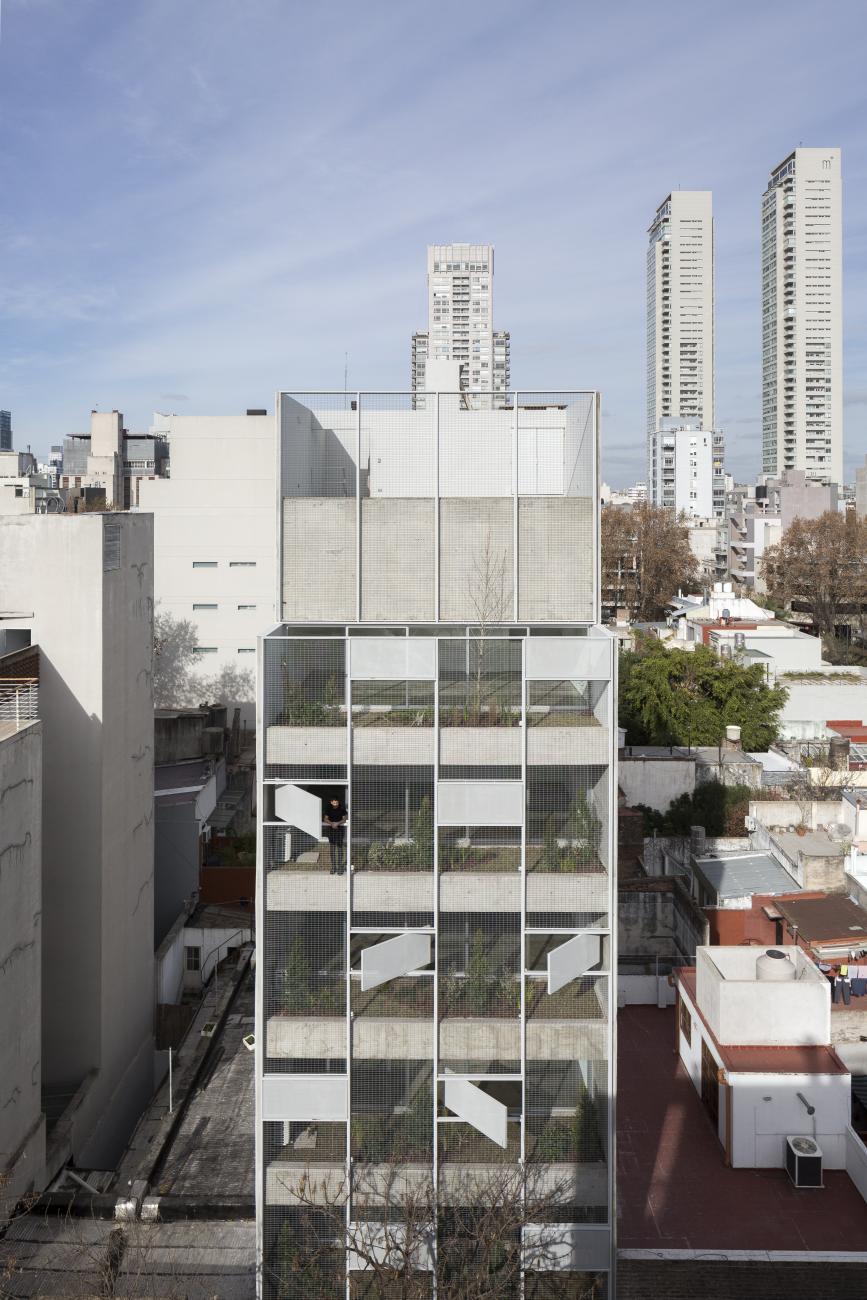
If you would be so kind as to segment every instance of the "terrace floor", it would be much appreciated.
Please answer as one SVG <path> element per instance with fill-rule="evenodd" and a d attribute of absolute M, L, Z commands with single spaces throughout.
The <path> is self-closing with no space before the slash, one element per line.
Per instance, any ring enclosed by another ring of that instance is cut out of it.
<path fill-rule="evenodd" d="M 784 1170 L 727 1169 L 723 1162 L 723 1151 L 695 1089 L 674 1051 L 675 1008 L 628 1006 L 618 1012 L 618 1076 L 617 1137 L 619 1245 L 620 1249 L 852 1252 L 867 1251 L 867 1206 L 845 1171 L 825 1171 L 825 1189 L 795 1190 Z"/>

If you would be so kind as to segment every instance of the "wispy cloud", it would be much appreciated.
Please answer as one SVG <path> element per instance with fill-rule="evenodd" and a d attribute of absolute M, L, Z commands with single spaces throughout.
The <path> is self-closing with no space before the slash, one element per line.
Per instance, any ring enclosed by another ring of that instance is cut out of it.
<path fill-rule="evenodd" d="M 359 385 L 397 387 L 408 383 L 409 334 L 425 320 L 424 244 L 467 237 L 497 244 L 495 322 L 513 333 L 513 380 L 523 388 L 597 387 L 611 410 L 602 425 L 606 475 L 617 482 L 644 475 L 644 263 L 646 226 L 658 201 L 676 185 L 713 188 L 717 228 L 717 394 L 732 466 L 740 477 L 759 468 L 760 416 L 759 199 L 768 171 L 798 140 L 843 146 L 846 193 L 846 336 L 854 341 L 867 330 L 867 129 L 861 55 L 867 22 L 858 0 L 842 0 L 834 9 L 834 38 L 817 46 L 807 0 L 793 0 L 783 27 L 777 10 L 739 1 L 714 9 L 671 0 L 666 24 L 637 0 L 602 8 L 502 0 L 495 16 L 444 0 L 434 24 L 416 8 L 375 0 L 361 8 L 344 0 L 304 6 L 277 0 L 150 0 L 142 6 L 98 0 L 6 0 L 0 60 L 0 150 L 7 203 L 0 235 L 0 397 L 45 444 L 79 423 L 97 394 L 141 428 L 162 400 L 213 413 L 264 404 L 277 387 L 342 384 L 344 352 Z M 852 344 L 846 358 L 852 423 L 867 391 L 867 360 Z M 660 88 L 675 85 L 678 105 L 660 103 Z M 43 356 L 52 357 L 52 385 L 45 386 Z"/>

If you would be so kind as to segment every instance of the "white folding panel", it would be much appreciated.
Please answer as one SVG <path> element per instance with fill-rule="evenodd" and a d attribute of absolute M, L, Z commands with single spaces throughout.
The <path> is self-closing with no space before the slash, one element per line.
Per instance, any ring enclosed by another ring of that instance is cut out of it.
<path fill-rule="evenodd" d="M 436 676 L 436 638 L 414 637 L 352 637 L 347 640 L 350 678 L 357 680 L 434 680 Z"/>
<path fill-rule="evenodd" d="M 392 979 L 427 965 L 431 958 L 431 935 L 423 933 L 409 932 L 363 949 L 361 955 L 361 989 L 367 990 L 378 986 Z"/>
<path fill-rule="evenodd" d="M 612 659 L 611 639 L 598 637 L 538 637 L 530 636 L 525 643 L 526 680 L 610 680 Z"/>
<path fill-rule="evenodd" d="M 607 1271 L 611 1266 L 611 1233 L 608 1227 L 557 1223 L 553 1224 L 527 1224 L 523 1229 L 524 1267 L 530 1269 L 540 1269 L 544 1272 L 566 1270 L 580 1272 Z"/>
<path fill-rule="evenodd" d="M 292 784 L 287 784 L 275 787 L 274 804 L 275 814 L 279 819 L 297 827 L 318 841 L 323 838 L 322 813 L 322 802 L 320 797 L 311 794 L 300 787 Z"/>
<path fill-rule="evenodd" d="M 522 824 L 524 801 L 522 781 L 438 781 L 437 786 L 437 815 L 440 826 L 518 826 Z"/>
<path fill-rule="evenodd" d="M 507 1145 L 507 1107 L 466 1079 L 447 1077 L 444 1082 L 444 1104 L 464 1121 L 505 1149 Z"/>
<path fill-rule="evenodd" d="M 600 960 L 601 944 L 601 936 L 597 934 L 579 934 L 549 952 L 547 956 L 548 980 L 548 994 L 553 994 L 574 979 L 583 975 Z"/>
<path fill-rule="evenodd" d="M 345 1121 L 348 1113 L 348 1079 L 347 1075 L 325 1074 L 298 1075 L 286 1074 L 265 1074 L 262 1083 L 262 1117 L 264 1121 Z"/>

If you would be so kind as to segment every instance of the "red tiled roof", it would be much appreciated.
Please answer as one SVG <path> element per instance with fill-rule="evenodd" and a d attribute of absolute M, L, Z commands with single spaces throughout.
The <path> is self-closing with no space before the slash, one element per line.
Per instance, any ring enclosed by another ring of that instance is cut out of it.
<path fill-rule="evenodd" d="M 698 1007 L 696 993 L 696 968 L 680 968 L 674 972 L 676 980 L 683 986 L 699 1014 L 727 1070 L 737 1073 L 849 1074 L 849 1070 L 831 1047 L 823 1045 L 770 1046 L 766 1045 L 727 1045 L 719 1043 Z"/>

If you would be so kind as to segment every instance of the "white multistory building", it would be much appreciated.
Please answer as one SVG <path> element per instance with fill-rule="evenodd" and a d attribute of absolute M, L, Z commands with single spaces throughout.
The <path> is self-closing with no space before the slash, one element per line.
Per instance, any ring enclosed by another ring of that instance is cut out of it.
<path fill-rule="evenodd" d="M 506 393 L 510 379 L 510 337 L 508 332 L 493 330 L 494 249 L 492 245 L 451 244 L 429 246 L 427 251 L 428 329 L 412 335 L 412 388 L 414 392 L 425 390 L 427 361 L 457 361 L 460 366 L 461 391 L 471 390 L 481 393 Z"/>
<path fill-rule="evenodd" d="M 167 440 L 170 451 L 170 476 L 142 481 L 137 508 L 154 516 L 154 587 L 157 615 L 194 626 L 196 641 L 192 679 L 221 680 L 226 704 L 248 706 L 248 721 L 252 721 L 252 684 L 257 636 L 274 621 L 277 613 L 277 568 L 278 436 L 275 418 L 259 411 L 237 416 L 193 416 L 155 415 L 152 436 Z M 334 467 L 339 486 L 340 466 Z"/>
<path fill-rule="evenodd" d="M 841 151 L 837 148 L 797 148 L 772 171 L 762 202 L 763 425 L 763 474 L 777 474 L 787 469 L 802 469 L 811 477 L 842 483 L 843 419 L 842 400 L 842 204 Z"/>
<path fill-rule="evenodd" d="M 383 1247 L 414 1295 L 451 1294 L 467 1224 L 479 1224 L 482 1260 L 507 1254 L 501 1294 L 576 1294 L 591 1273 L 613 1295 L 617 741 L 616 643 L 599 624 L 598 398 L 594 392 L 509 393 L 500 410 L 475 409 L 458 390 L 424 394 L 280 394 L 282 598 L 279 623 L 259 642 L 256 1057 L 258 1274 L 261 1300 L 382 1294 L 370 1260 Z M 336 807 L 340 829 L 322 826 Z"/>
<path fill-rule="evenodd" d="M 722 517 L 725 511 L 724 438 L 722 433 L 702 428 L 701 424 L 665 419 L 649 435 L 650 459 L 654 471 L 650 486 L 652 504 L 672 509 L 678 516 L 682 513 L 697 518 Z"/>
<path fill-rule="evenodd" d="M 659 205 L 650 228 L 647 258 L 647 389 L 648 481 L 652 483 L 655 477 L 651 437 L 663 420 L 682 420 L 711 431 L 714 427 L 714 233 L 711 191 L 674 191 Z"/>

